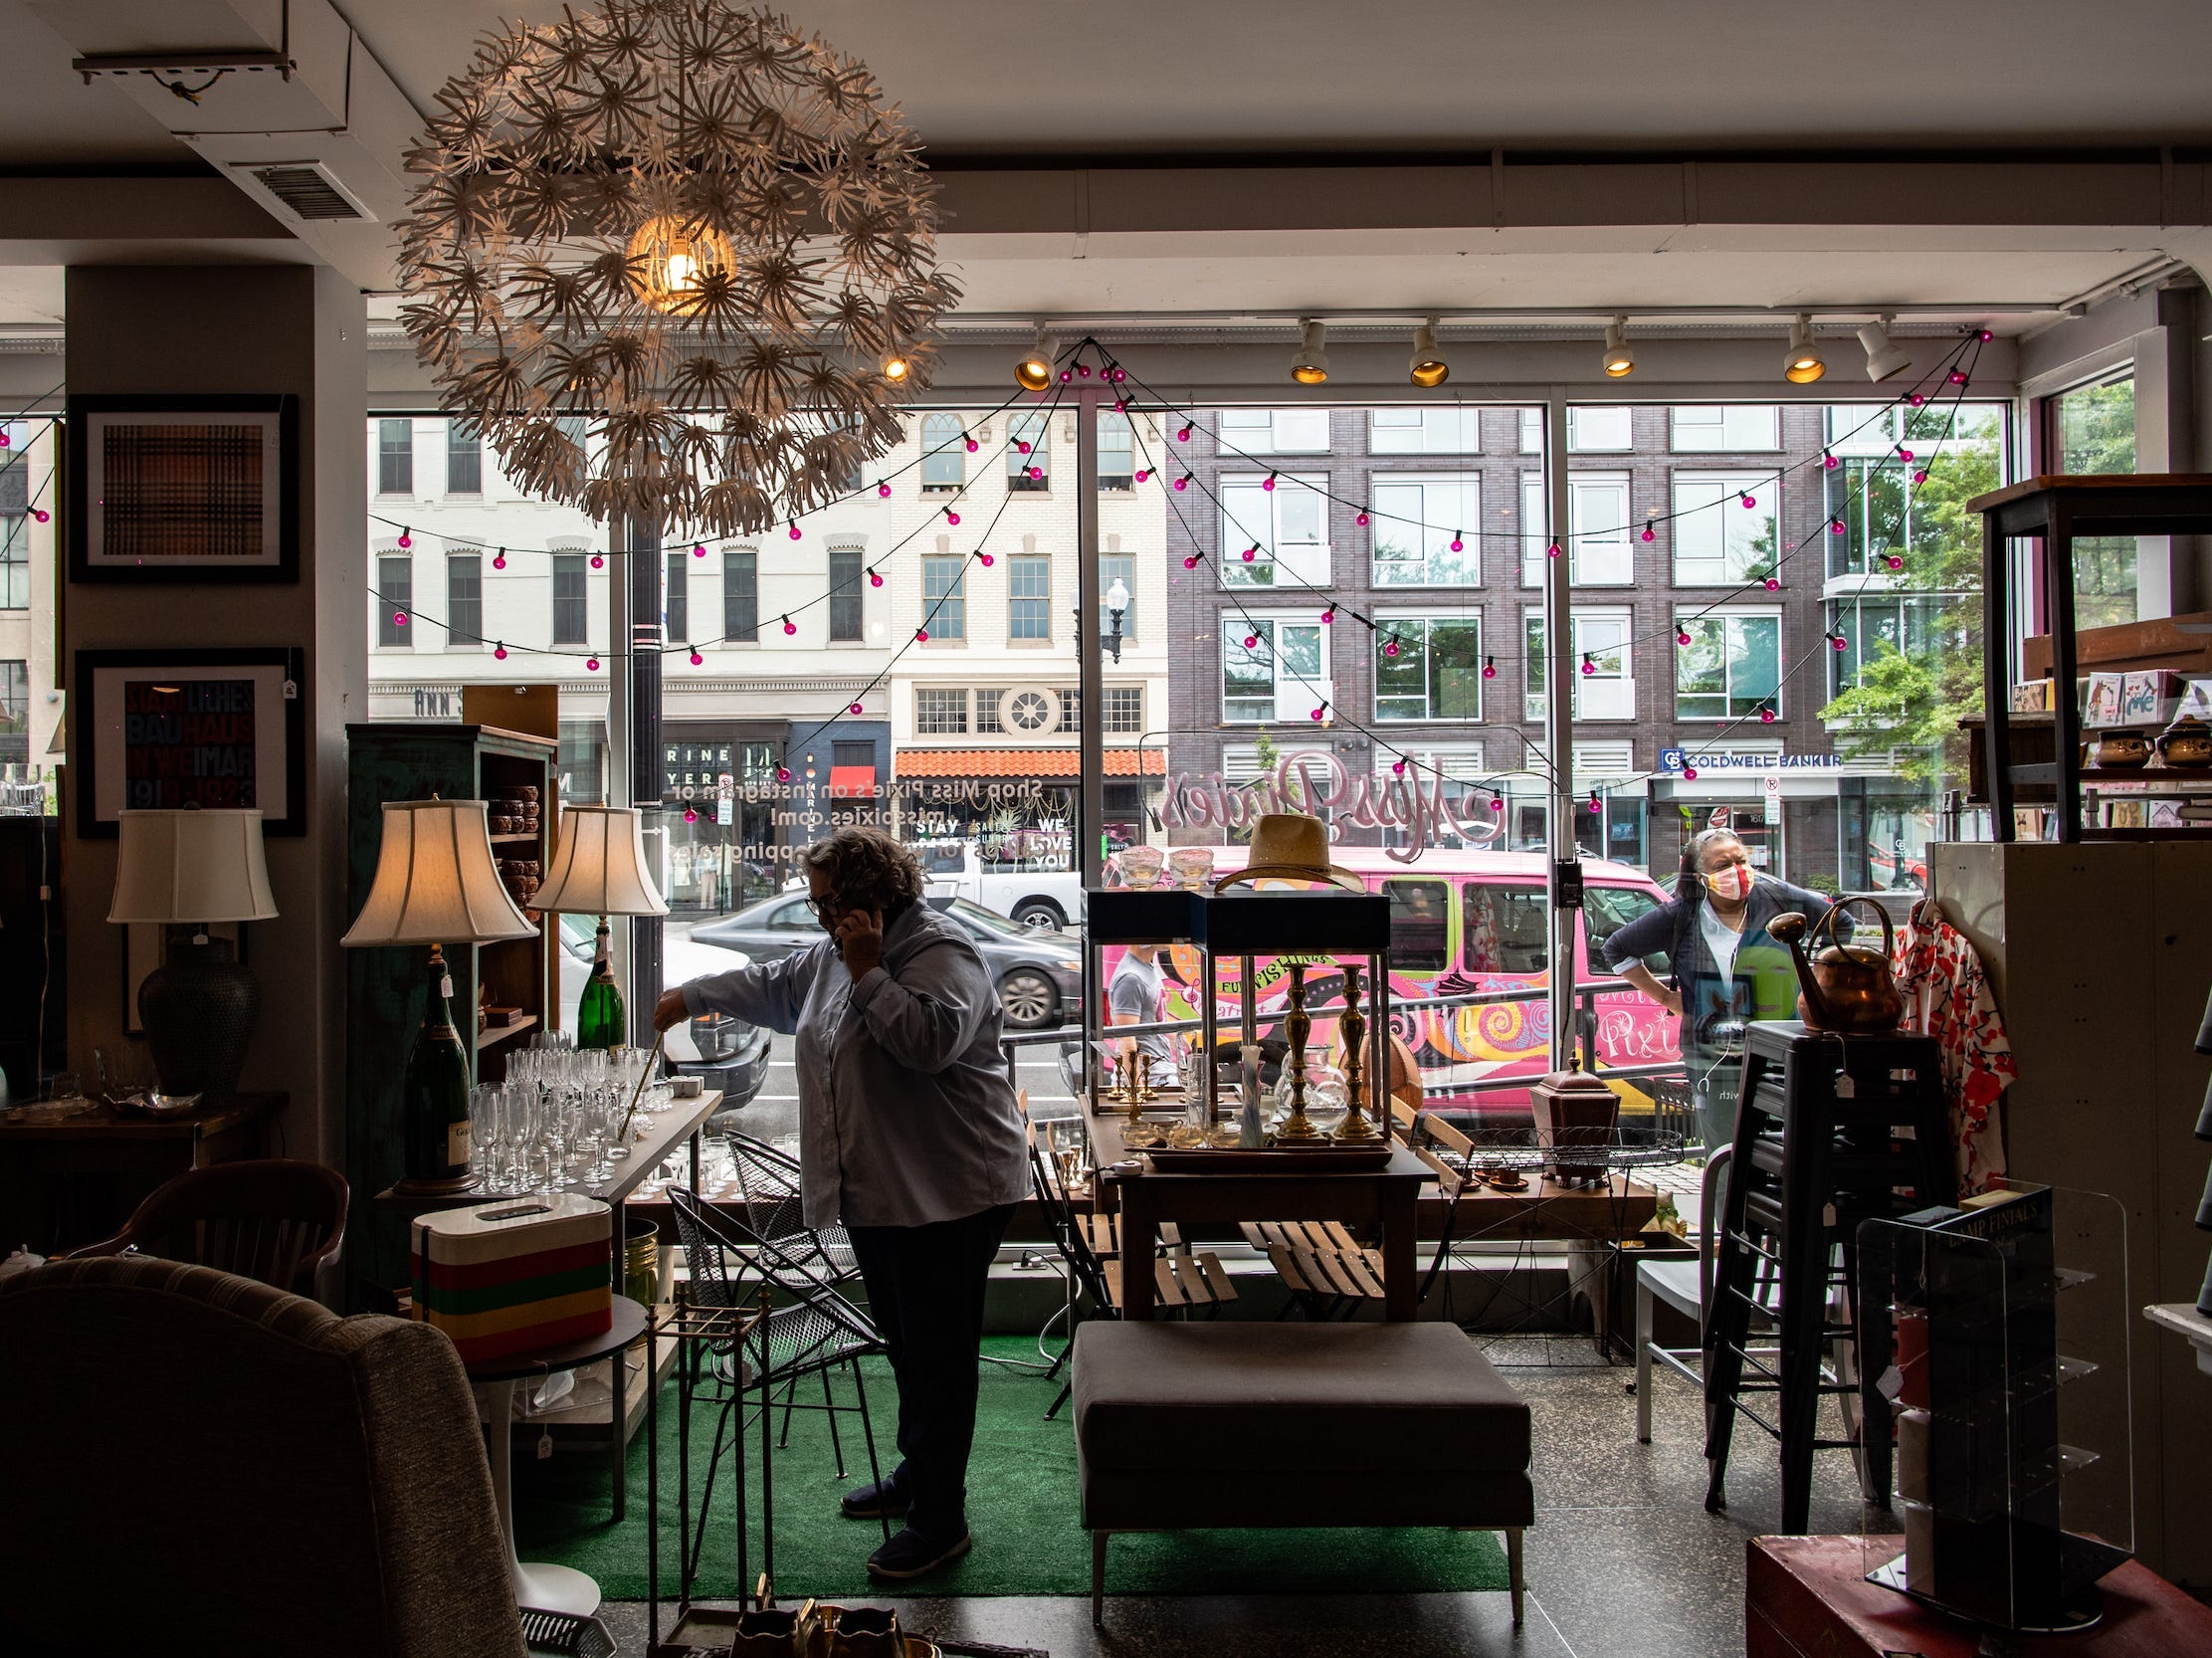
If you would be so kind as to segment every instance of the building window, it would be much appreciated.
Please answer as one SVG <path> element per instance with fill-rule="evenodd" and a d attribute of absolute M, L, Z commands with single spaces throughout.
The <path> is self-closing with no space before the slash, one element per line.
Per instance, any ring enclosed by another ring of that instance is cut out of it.
<path fill-rule="evenodd" d="M 1633 583 L 1633 541 L 1629 527 L 1630 490 L 1627 474 L 1570 475 L 1569 502 L 1570 511 L 1569 579 L 1573 586 L 1627 586 Z"/>
<path fill-rule="evenodd" d="M 1143 688 L 1139 687 L 1107 687 L 1103 694 L 1103 727 L 1105 731 L 1114 733 L 1140 733 L 1143 729 Z"/>
<path fill-rule="evenodd" d="M 1524 472 L 1521 476 L 1519 541 L 1522 586 L 1540 586 L 1544 578 L 1545 549 L 1549 542 L 1548 524 L 1549 513 L 1544 477 L 1540 472 Z"/>
<path fill-rule="evenodd" d="M 1064 705 L 1064 696 L 1057 700 L 1049 688 L 1024 686 L 1007 695 L 1002 693 L 994 711 L 999 727 L 1010 734 L 1032 737 L 1039 736 L 1056 727 L 1055 721 L 1059 708 Z"/>
<path fill-rule="evenodd" d="M 968 692 L 964 689 L 916 689 L 915 727 L 917 734 L 966 734 L 968 729 Z"/>
<path fill-rule="evenodd" d="M 413 423 L 410 418 L 378 420 L 378 494 L 385 496 L 411 496 L 413 492 Z"/>
<path fill-rule="evenodd" d="M 27 609 L 30 604 L 30 574 L 29 547 L 31 519 L 26 513 L 0 514 L 0 609 Z"/>
<path fill-rule="evenodd" d="M 2068 474 L 2133 473 L 2138 463 L 2132 364 L 2097 381 L 2070 389 L 2052 399 L 2050 415 L 2051 448 L 2057 452 L 2061 470 Z M 2129 623 L 2137 619 L 2139 592 L 2137 542 L 2132 536 L 2084 536 L 2074 540 L 2077 627 L 2083 628 Z"/>
<path fill-rule="evenodd" d="M 1060 730 L 1075 731 L 1079 729 L 1081 722 L 1081 695 L 1079 687 L 1061 688 L 1059 693 L 1062 713 Z"/>
<path fill-rule="evenodd" d="M 1373 409 L 1369 411 L 1368 449 L 1371 454 L 1474 454 L 1481 451 L 1480 410 L 1466 405 Z"/>
<path fill-rule="evenodd" d="M 1007 688 L 1003 687 L 978 688 L 975 692 L 975 731 L 980 734 L 999 734 L 1004 728 L 999 719 L 999 706 Z"/>
<path fill-rule="evenodd" d="M 471 552 L 449 554 L 447 561 L 446 622 L 449 644 L 471 646 L 483 643 L 482 554 Z"/>
<path fill-rule="evenodd" d="M 1920 658 L 1929 650 L 1938 600 L 1929 597 L 1870 595 L 1837 601 L 1830 605 L 1831 628 L 1847 642 L 1844 651 L 1828 650 L 1831 699 L 1860 685 L 1862 673 L 1882 657 L 1885 647 L 1902 655 Z"/>
<path fill-rule="evenodd" d="M 1685 614 L 1678 617 L 1678 631 L 1690 634 L 1691 643 L 1676 650 L 1678 720 L 1727 720 L 1754 717 L 1763 705 L 1780 714 L 1781 622 L 1779 612 L 1730 612 L 1705 615 Z"/>
<path fill-rule="evenodd" d="M 1046 640 L 1050 639 L 1051 560 L 1041 556 L 1015 556 L 1009 560 L 1009 611 L 1008 636 L 1010 640 Z"/>
<path fill-rule="evenodd" d="M 965 485 L 966 433 L 959 417 L 949 413 L 933 413 L 924 417 L 921 429 L 922 457 L 920 469 L 920 488 L 922 493 L 955 493 Z"/>
<path fill-rule="evenodd" d="M 0 661 L 0 761 L 28 763 L 30 691 L 28 664 L 21 660 Z"/>
<path fill-rule="evenodd" d="M 757 553 L 753 548 L 724 548 L 722 564 L 723 625 L 725 642 L 756 643 L 758 618 Z"/>
<path fill-rule="evenodd" d="M 688 549 L 668 551 L 665 555 L 664 641 L 684 641 L 690 639 L 689 608 L 689 563 L 691 555 Z"/>
<path fill-rule="evenodd" d="M 830 588 L 828 608 L 829 640 L 834 643 L 860 642 L 863 638 L 863 602 L 864 551 L 860 547 L 831 547 L 828 552 L 828 573 Z M 940 630 L 932 623 L 929 630 L 934 634 Z"/>
<path fill-rule="evenodd" d="M 965 640 L 964 589 L 964 557 L 952 555 L 926 555 L 921 559 L 923 583 L 923 613 L 921 625 L 933 639 Z"/>
<path fill-rule="evenodd" d="M 831 764 L 836 767 L 864 766 L 873 770 L 877 762 L 877 743 L 867 739 L 837 739 L 832 742 Z"/>
<path fill-rule="evenodd" d="M 603 725 L 597 720 L 564 720 L 558 723 L 558 760 L 561 776 L 560 799 L 562 804 L 598 804 L 604 800 L 606 749 Z"/>
<path fill-rule="evenodd" d="M 1378 474 L 1370 486 L 1371 504 L 1373 581 L 1375 585 L 1473 585 L 1481 582 L 1480 491 L 1476 474 L 1408 478 Z"/>
<path fill-rule="evenodd" d="M 379 555 L 377 579 L 378 630 L 377 642 L 380 647 L 404 647 L 412 645 L 412 561 L 408 554 Z"/>
<path fill-rule="evenodd" d="M 1015 416 L 1011 423 L 1011 442 L 1006 457 L 1009 490 L 1017 492 L 1047 492 L 1051 484 L 1051 464 L 1049 422 L 1045 412 L 1033 411 Z"/>
<path fill-rule="evenodd" d="M 1776 555 L 1775 528 L 1779 481 L 1771 474 L 1678 474 L 1673 479 L 1673 533 L 1675 581 L 1679 585 L 1735 585 L 1772 566 Z"/>
<path fill-rule="evenodd" d="M 1327 627 L 1319 623 L 1317 614 L 1312 617 L 1224 617 L 1222 625 L 1224 671 L 1223 718 L 1233 722 L 1307 720 L 1312 710 L 1332 695 L 1327 673 Z"/>
<path fill-rule="evenodd" d="M 1635 691 L 1629 647 L 1631 624 L 1630 612 L 1576 608 L 1571 619 L 1569 670 L 1572 719 L 1595 721 L 1634 719 Z M 1524 613 L 1524 721 L 1539 722 L 1543 719 L 1548 672 L 1541 611 L 1531 609 Z M 1591 668 L 1587 675 L 1582 671 L 1585 656 Z"/>
<path fill-rule="evenodd" d="M 587 559 L 584 553 L 555 553 L 552 558 L 552 645 L 585 643 L 588 627 L 587 596 Z"/>
<path fill-rule="evenodd" d="M 1839 457 L 1837 466 L 1824 472 L 1828 520 L 1843 520 L 1845 533 L 1825 536 L 1828 577 L 1886 572 L 1886 556 L 1903 552 L 1912 539 L 1909 514 L 1913 494 L 1907 464 L 1859 456 Z"/>
<path fill-rule="evenodd" d="M 1137 588 L 1134 556 L 1123 554 L 1106 554 L 1101 557 L 1100 589 L 1103 599 L 1118 579 L 1130 597 L 1121 615 L 1120 631 L 1124 643 L 1136 638 L 1136 617 L 1135 604 Z"/>
<path fill-rule="evenodd" d="M 1100 413 L 1098 426 L 1099 488 L 1102 492 L 1134 492 L 1135 447 L 1133 430 L 1128 415 L 1107 410 Z"/>
<path fill-rule="evenodd" d="M 1671 413 L 1672 449 L 1678 453 L 1709 453 L 1776 450 L 1780 447 L 1777 406 L 1770 404 L 1736 405 L 1708 404 L 1675 406 Z"/>
<path fill-rule="evenodd" d="M 1329 411 L 1324 408 L 1298 408 L 1294 409 L 1226 409 L 1219 413 L 1216 428 L 1220 449 L 1226 454 L 1262 455 L 1329 452 Z"/>
<path fill-rule="evenodd" d="M 1527 455 L 1541 455 L 1544 446 L 1545 412 L 1542 407 L 1523 407 L 1518 410 L 1518 452 Z"/>
<path fill-rule="evenodd" d="M 1223 477 L 1219 483 L 1221 550 L 1217 561 L 1226 586 L 1325 586 L 1329 581 L 1328 550 L 1325 538 L 1326 475 L 1275 475 L 1272 490 L 1265 475 L 1245 474 Z"/>
<path fill-rule="evenodd" d="M 482 494 L 482 444 L 476 431 L 464 422 L 450 419 L 446 424 L 447 452 L 446 494 L 477 496 Z"/>
<path fill-rule="evenodd" d="M 1444 618 L 1407 618 L 1382 616 L 1374 636 L 1375 714 L 1377 721 L 1481 720 L 1482 712 L 1482 630 L 1479 616 Z"/>
<path fill-rule="evenodd" d="M 1628 404 L 1605 404 L 1601 405 L 1570 405 L 1567 411 L 1568 445 L 1570 453 L 1626 452 L 1632 448 L 1631 409 Z"/>

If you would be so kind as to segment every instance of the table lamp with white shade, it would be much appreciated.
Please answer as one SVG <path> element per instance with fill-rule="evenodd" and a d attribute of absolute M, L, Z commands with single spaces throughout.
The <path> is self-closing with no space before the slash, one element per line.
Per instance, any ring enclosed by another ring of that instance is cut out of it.
<path fill-rule="evenodd" d="M 269 920 L 278 916 L 265 861 L 261 810 L 188 808 L 120 811 L 115 882 L 108 921 L 118 924 L 156 924 L 168 929 L 162 962 L 138 986 L 138 1009 L 161 1092 L 169 1097 L 199 1095 L 212 1105 L 230 1102 L 262 1006 L 258 982 L 236 957 L 231 942 L 208 933 L 209 924 Z"/>
<path fill-rule="evenodd" d="M 512 903 L 498 876 L 489 837 L 487 801 L 435 799 L 384 803 L 379 858 L 367 899 L 341 943 L 346 946 L 429 945 L 424 1016 L 406 1060 L 401 1106 L 405 1147 L 403 1188 L 413 1192 L 452 1191 L 466 1186 L 471 1178 L 468 1104 L 470 1061 L 450 1013 L 451 982 L 442 944 L 478 944 L 534 935 L 538 930 Z"/>
<path fill-rule="evenodd" d="M 646 866 L 640 809 L 602 806 L 568 806 L 561 811 L 559 839 L 548 867 L 548 877 L 531 902 L 545 913 L 592 914 L 598 918 L 594 964 L 579 1003 L 576 1033 L 577 1048 L 617 1048 L 626 1042 L 626 1014 L 610 963 L 608 916 L 665 916 L 669 910 Z"/>

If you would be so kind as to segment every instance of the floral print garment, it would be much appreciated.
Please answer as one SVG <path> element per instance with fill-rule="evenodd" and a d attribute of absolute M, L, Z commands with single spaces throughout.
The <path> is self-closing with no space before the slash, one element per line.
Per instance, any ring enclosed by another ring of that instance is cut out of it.
<path fill-rule="evenodd" d="M 1917 906 L 1898 935 L 1893 969 L 1905 1006 L 1905 1026 L 1934 1037 L 1938 1046 L 1942 1079 L 1952 1114 L 1953 1146 L 1963 1195 L 1978 1193 L 2006 1169 L 1999 1111 L 2002 1092 L 2017 1074 L 2008 1039 L 1976 951 L 1930 899 Z"/>

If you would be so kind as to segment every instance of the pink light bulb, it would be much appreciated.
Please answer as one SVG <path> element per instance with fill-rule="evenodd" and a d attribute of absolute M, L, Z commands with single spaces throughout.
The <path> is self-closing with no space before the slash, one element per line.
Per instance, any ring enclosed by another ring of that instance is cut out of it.
<path fill-rule="evenodd" d="M 1189 424 L 1184 424 L 1175 435 L 1178 442 L 1188 442 L 1191 438 L 1193 429 Z"/>
<path fill-rule="evenodd" d="M 976 453 L 979 449 L 979 442 L 974 438 L 964 436 L 965 450 L 969 453 Z"/>
<path fill-rule="evenodd" d="M 1683 773 L 1686 780 L 1695 780 L 1698 775 L 1698 769 L 1693 765 L 1685 765 Z"/>
<path fill-rule="evenodd" d="M 1401 757 L 1392 762 L 1392 771 L 1396 774 L 1402 776 L 1406 769 L 1407 761 Z"/>
<path fill-rule="evenodd" d="M 1276 488 L 1277 474 L 1271 473 L 1262 485 L 1264 491 L 1272 492 Z"/>
<path fill-rule="evenodd" d="M 1885 560 L 1888 567 L 1893 571 L 1902 569 L 1904 564 L 1902 556 L 1895 553 L 1887 554 Z"/>
<path fill-rule="evenodd" d="M 917 629 L 914 637 L 917 643 L 927 643 L 929 636 L 925 628 Z"/>
<path fill-rule="evenodd" d="M 1831 639 L 1832 647 L 1840 653 L 1848 649 L 1848 641 L 1843 635 L 1833 635 Z"/>
<path fill-rule="evenodd" d="M 1764 588 L 1768 591 L 1778 591 L 1781 585 L 1777 575 L 1769 574 L 1764 580 Z"/>
<path fill-rule="evenodd" d="M 683 816 L 686 823 L 696 823 L 698 820 L 698 814 L 696 810 L 688 806 Z"/>
<path fill-rule="evenodd" d="M 1915 485 L 1924 484 L 1928 475 L 1926 469 L 1916 469 L 1912 475 L 1912 481 Z"/>
<path fill-rule="evenodd" d="M 595 655 L 587 658 L 586 665 L 587 671 L 594 672 L 598 672 L 600 665 L 600 661 Z"/>
<path fill-rule="evenodd" d="M 1740 498 L 1740 506 L 1747 511 L 1756 508 L 1756 499 L 1746 492 Z"/>
<path fill-rule="evenodd" d="M 1656 538 L 1656 531 L 1652 524 L 1648 523 L 1641 532 L 1640 539 L 1645 542 L 1653 542 Z"/>
<path fill-rule="evenodd" d="M 1124 399 L 1116 398 L 1113 407 L 1115 413 L 1124 413 L 1126 409 L 1126 403 Z"/>
<path fill-rule="evenodd" d="M 1977 336 L 1980 341 L 1985 343 L 1993 340 L 1993 334 L 1991 330 L 1984 328 L 1977 331 Z"/>
<path fill-rule="evenodd" d="M 393 620 L 395 626 L 404 627 L 408 624 L 409 619 L 407 613 L 403 610 L 394 612 Z"/>
<path fill-rule="evenodd" d="M 863 705 L 858 702 L 850 704 L 848 713 L 857 717 L 863 713 Z"/>
<path fill-rule="evenodd" d="M 1140 483 L 1148 482 L 1151 475 L 1149 469 L 1140 468 L 1135 472 L 1134 477 L 1135 482 Z"/>
<path fill-rule="evenodd" d="M 877 492 L 880 498 L 888 498 L 893 494 L 891 483 L 883 482 L 877 486 Z"/>
<path fill-rule="evenodd" d="M 1355 523 L 1363 526 L 1369 523 L 1369 516 L 1367 512 L 1361 511 L 1355 515 Z"/>
<path fill-rule="evenodd" d="M 1581 672 L 1586 676 L 1594 676 L 1596 672 L 1596 666 L 1589 656 L 1585 655 L 1581 665 Z"/>
<path fill-rule="evenodd" d="M 1555 558 L 1560 556 L 1561 550 L 1560 546 L 1555 540 L 1546 545 L 1545 552 L 1547 557 Z"/>
<path fill-rule="evenodd" d="M 1077 372 L 1080 377 L 1087 378 L 1091 377 L 1092 369 L 1088 364 L 1079 362 L 1076 366 Z"/>
<path fill-rule="evenodd" d="M 1335 612 L 1332 605 L 1323 610 L 1318 618 L 1322 625 L 1331 625 L 1334 620 Z"/>
<path fill-rule="evenodd" d="M 1116 383 L 1123 383 L 1127 377 L 1124 369 L 1117 365 L 1110 369 L 1109 378 Z"/>
<path fill-rule="evenodd" d="M 689 660 L 692 666 L 702 666 L 704 660 L 704 655 L 695 647 L 690 651 Z"/>
<path fill-rule="evenodd" d="M 957 512 L 947 508 L 945 515 L 948 524 L 957 525 L 961 520 Z"/>
<path fill-rule="evenodd" d="M 1824 453 L 1822 463 L 1824 470 L 1834 470 L 1841 464 L 1832 453 Z"/>
<path fill-rule="evenodd" d="M 993 554 L 986 552 L 979 552 L 978 557 L 979 563 L 985 567 L 990 567 L 996 562 Z"/>
<path fill-rule="evenodd" d="M 1831 533 L 1839 535 L 1845 533 L 1846 527 L 1844 520 L 1839 518 L 1830 519 L 1829 529 Z"/>
<path fill-rule="evenodd" d="M 1191 476 L 1187 474 L 1175 481 L 1173 488 L 1178 492 L 1186 491 Z"/>
<path fill-rule="evenodd" d="M 42 524 L 49 522 L 51 514 L 45 509 L 41 507 L 33 510 L 34 520 Z"/>
<path fill-rule="evenodd" d="M 1916 408 L 1925 405 L 1925 395 L 1916 391 L 1910 394 L 1907 400 L 1910 406 Z"/>
<path fill-rule="evenodd" d="M 496 646 L 494 656 L 496 660 L 506 660 L 508 653 L 503 643 Z"/>
<path fill-rule="evenodd" d="M 1400 649 L 1398 640 L 1393 636 L 1386 643 L 1384 649 L 1386 656 L 1395 657 L 1399 654 Z"/>
<path fill-rule="evenodd" d="M 1464 550 L 1464 542 L 1461 531 L 1456 530 L 1450 544 L 1450 549 L 1456 552 Z"/>
<path fill-rule="evenodd" d="M 5 449 L 12 446 L 12 439 L 5 430 L 0 430 L 0 449 Z"/>
<path fill-rule="evenodd" d="M 1490 803 L 1490 808 L 1494 813 L 1501 814 L 1505 811 L 1505 801 L 1503 796 L 1494 795 Z"/>
<path fill-rule="evenodd" d="M 1761 724 L 1773 724 L 1777 718 L 1775 712 L 1770 708 L 1761 708 L 1760 713 Z"/>
<path fill-rule="evenodd" d="M 1961 369 L 1955 369 L 1950 372 L 1948 379 L 1951 384 L 1963 387 L 1968 383 L 1968 375 Z"/>
<path fill-rule="evenodd" d="M 1310 713 L 1309 719 L 1317 723 L 1324 717 L 1325 705 L 1315 707 Z"/>
<path fill-rule="evenodd" d="M 1197 554 L 1184 555 L 1182 562 L 1186 570 L 1194 570 L 1199 561 Z"/>
<path fill-rule="evenodd" d="M 798 630 L 795 623 L 786 616 L 782 619 L 782 630 L 788 636 L 795 635 Z"/>
<path fill-rule="evenodd" d="M 795 522 L 790 523 L 788 533 L 790 539 L 797 540 L 802 538 L 802 532 Z"/>
<path fill-rule="evenodd" d="M 779 765 L 776 774 L 778 782 L 789 782 L 792 777 L 791 771 L 786 767 Z"/>
<path fill-rule="evenodd" d="M 1258 547 L 1254 545 L 1244 549 L 1241 555 L 1243 561 L 1251 562 L 1256 559 Z"/>
<path fill-rule="evenodd" d="M 1913 450 L 1900 445 L 1899 454 L 1902 460 L 1909 463 L 1916 458 Z"/>
<path fill-rule="evenodd" d="M 705 557 L 705 549 L 703 543 L 696 543 L 693 551 L 695 557 L 702 558 Z"/>
<path fill-rule="evenodd" d="M 1060 371 L 1059 380 L 1063 383 L 1070 383 L 1073 378 L 1072 370 L 1064 369 Z"/>
<path fill-rule="evenodd" d="M 1494 661 L 1487 658 L 1481 676 L 1486 679 L 1496 679 L 1498 671 Z"/>
<path fill-rule="evenodd" d="M 1041 467 L 1032 464 L 1027 470 L 1027 476 L 1033 481 L 1041 481 L 1044 475 Z"/>
<path fill-rule="evenodd" d="M 1031 444 L 1025 440 L 1017 440 L 1017 452 L 1024 455 L 1031 453 Z"/>
<path fill-rule="evenodd" d="M 1248 634 L 1244 640 L 1244 646 L 1248 649 L 1256 648 L 1258 642 L 1258 638 L 1256 634 Z"/>
<path fill-rule="evenodd" d="M 594 569 L 602 568 L 604 563 L 604 556 L 595 552 L 590 559 L 590 566 Z"/>
<path fill-rule="evenodd" d="M 879 588 L 884 584 L 882 575 L 876 570 L 872 568 L 869 572 L 871 586 Z"/>
<path fill-rule="evenodd" d="M 494 569 L 503 569 L 506 567 L 505 549 L 502 548 L 496 553 L 493 563 Z"/>
<path fill-rule="evenodd" d="M 411 530 L 403 527 L 402 533 L 397 540 L 398 547 L 405 549 L 411 548 L 413 544 L 411 537 Z"/>
<path fill-rule="evenodd" d="M 1686 628 L 1678 630 L 1677 639 L 1678 645 L 1688 647 L 1692 642 L 1692 637 Z"/>

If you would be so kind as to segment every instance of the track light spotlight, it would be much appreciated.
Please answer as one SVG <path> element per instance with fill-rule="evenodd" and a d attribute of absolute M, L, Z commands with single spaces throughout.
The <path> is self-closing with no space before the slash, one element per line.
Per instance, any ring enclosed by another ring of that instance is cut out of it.
<path fill-rule="evenodd" d="M 1863 325 L 1857 331 L 1857 336 L 1866 353 L 1866 372 L 1870 381 L 1880 382 L 1894 376 L 1909 367 L 1911 361 L 1910 353 L 1894 344 L 1887 333 L 1887 325 L 1891 318 L 1885 315 L 1880 320 Z"/>
<path fill-rule="evenodd" d="M 1634 372 L 1635 358 L 1625 339 L 1625 316 L 1616 316 L 1606 327 L 1602 363 L 1604 373 L 1610 378 L 1623 378 Z"/>
<path fill-rule="evenodd" d="M 1051 382 L 1053 362 L 1057 354 L 1057 343 L 1040 324 L 1036 328 L 1032 346 L 1017 363 L 1014 376 L 1017 385 L 1023 390 L 1037 392 L 1045 391 Z"/>
<path fill-rule="evenodd" d="M 1317 319 L 1302 319 L 1302 346 L 1292 359 L 1290 372 L 1294 381 L 1303 385 L 1320 385 L 1328 379 L 1329 360 L 1325 348 L 1325 323 Z"/>
<path fill-rule="evenodd" d="M 1792 384 L 1808 384 L 1822 379 L 1826 370 L 1825 360 L 1813 342 L 1809 314 L 1799 313 L 1791 325 L 1788 348 L 1785 354 L 1784 376 Z"/>
<path fill-rule="evenodd" d="M 1450 367 L 1440 352 L 1437 341 L 1438 317 L 1430 316 L 1417 327 L 1408 367 L 1409 380 L 1416 386 L 1427 389 L 1443 384 L 1449 377 Z"/>

